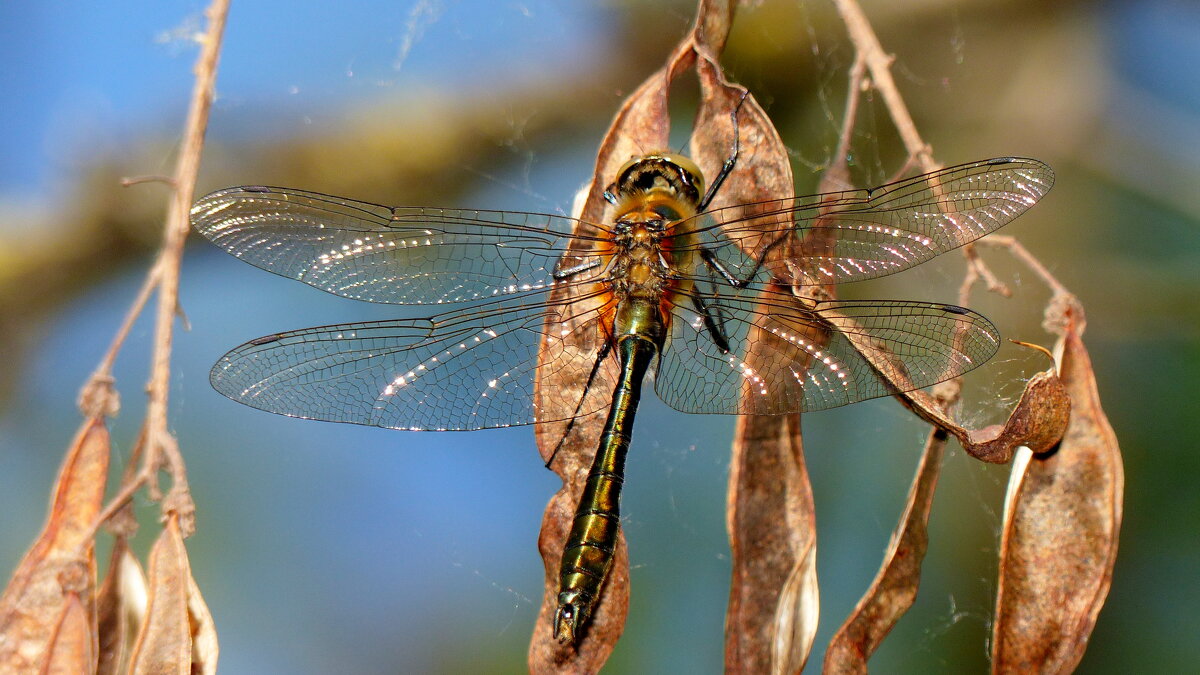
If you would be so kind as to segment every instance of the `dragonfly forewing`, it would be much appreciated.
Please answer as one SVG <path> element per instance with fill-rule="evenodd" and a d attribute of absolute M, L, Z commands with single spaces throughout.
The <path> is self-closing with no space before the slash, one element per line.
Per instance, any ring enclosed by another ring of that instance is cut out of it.
<path fill-rule="evenodd" d="M 800 284 L 833 284 L 871 279 L 905 270 L 995 231 L 1033 206 L 1054 185 L 1051 167 L 1034 159 L 998 158 L 948 168 L 876 188 L 738 205 L 717 209 L 679 226 L 680 234 L 696 234 L 696 246 L 704 246 L 735 276 L 747 281 L 760 271 L 784 282 Z M 711 223 L 700 224 L 705 217 L 711 217 Z"/>
<path fill-rule="evenodd" d="M 589 243 L 603 241 L 604 227 L 553 214 L 418 207 L 390 207 L 295 189 L 251 186 L 220 190 L 198 200 L 190 213 L 193 226 L 202 234 L 234 256 L 261 268 L 347 298 L 392 304 L 437 304 L 463 302 L 545 289 L 556 283 L 555 270 L 569 238 Z M 576 280 L 601 274 L 598 264 L 575 276 Z M 599 261 L 587 256 L 579 262 Z"/>

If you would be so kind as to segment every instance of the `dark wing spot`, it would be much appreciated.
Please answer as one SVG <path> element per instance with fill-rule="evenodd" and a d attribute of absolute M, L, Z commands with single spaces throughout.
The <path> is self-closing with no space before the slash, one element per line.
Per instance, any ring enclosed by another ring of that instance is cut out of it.
<path fill-rule="evenodd" d="M 282 337 L 279 333 L 252 339 L 248 344 L 255 346 L 259 346 L 271 343 L 277 341 Z"/>

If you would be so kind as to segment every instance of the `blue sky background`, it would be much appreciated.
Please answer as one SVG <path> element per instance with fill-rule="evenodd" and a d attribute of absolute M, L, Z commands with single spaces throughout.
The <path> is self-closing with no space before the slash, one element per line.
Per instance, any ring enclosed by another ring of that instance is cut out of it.
<path fill-rule="evenodd" d="M 215 134 L 290 137 L 354 105 L 424 89 L 466 92 L 504 87 L 584 66 L 602 49 L 606 10 L 582 3 L 455 2 L 233 3 L 223 49 L 219 83 L 219 99 L 212 122 Z M 202 2 L 150 3 L 120 1 L 108 3 L 5 3 L 0 9 L 0 35 L 8 65 L 0 74 L 0 84 L 8 94 L 0 152 L 6 159 L 0 174 L 0 194 L 7 200 L 38 200 L 60 193 L 74 163 L 132 140 L 149 131 L 169 135 L 186 107 L 192 81 L 187 77 L 196 55 L 189 37 L 204 27 Z"/>

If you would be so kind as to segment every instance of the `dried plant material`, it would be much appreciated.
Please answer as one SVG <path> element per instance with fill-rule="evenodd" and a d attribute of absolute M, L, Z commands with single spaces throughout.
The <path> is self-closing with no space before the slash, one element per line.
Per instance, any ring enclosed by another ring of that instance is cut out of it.
<path fill-rule="evenodd" d="M 597 671 L 607 659 L 622 631 L 628 609 L 629 587 L 628 558 L 623 534 L 619 536 L 615 558 L 596 607 L 574 644 L 554 640 L 553 622 L 556 611 L 562 551 L 604 423 L 606 406 L 618 378 L 610 359 L 593 374 L 592 366 L 601 348 L 600 336 L 575 330 L 570 317 L 548 316 L 563 327 L 554 333 L 569 335 L 549 349 L 545 342 L 539 358 L 535 405 L 539 410 L 554 411 L 566 406 L 595 413 L 575 417 L 571 423 L 540 424 L 534 429 L 542 456 L 565 483 L 547 506 L 538 540 L 545 569 L 545 594 L 528 653 L 530 672 L 588 673 Z M 701 3 L 696 25 L 675 50 L 664 67 L 649 77 L 623 104 L 600 145 L 595 170 L 578 217 L 586 222 L 604 222 L 608 206 L 601 194 L 623 163 L 636 154 L 667 147 L 669 130 L 668 95 L 672 82 L 695 62 L 700 49 L 723 46 L 732 18 L 732 7 L 726 3 Z M 549 302 L 556 303 L 568 299 L 569 288 L 561 285 L 550 292 Z M 560 266 L 568 269 L 579 252 L 574 241 Z M 573 417 L 569 414 L 548 416 L 561 419 Z"/>
<path fill-rule="evenodd" d="M 44 675 L 86 675 L 95 672 L 96 662 L 93 636 L 90 627 L 87 609 L 77 593 L 72 592 L 68 594 L 64 610 L 48 649 L 46 661 L 40 672 Z"/>
<path fill-rule="evenodd" d="M 995 463 L 1005 463 L 1009 461 L 1018 447 L 1024 446 L 1036 453 L 1046 452 L 1054 447 L 1063 437 L 1068 428 L 1071 409 L 1071 399 L 1059 378 L 1053 370 L 1036 373 L 1027 383 L 1021 398 L 1005 424 L 990 426 L 980 430 L 968 431 L 966 441 L 961 443 L 966 451 L 976 458 Z"/>
<path fill-rule="evenodd" d="M 855 321 L 837 312 L 818 308 L 816 312 L 826 321 L 840 328 L 862 356 L 870 362 L 877 372 L 895 391 L 894 395 L 920 418 L 954 436 L 968 453 L 978 459 L 992 463 L 1008 463 L 1017 447 L 1026 446 L 1041 452 L 1053 447 L 1066 431 L 1070 410 L 1070 399 L 1053 369 L 1036 374 L 1027 382 L 1021 398 L 1004 425 L 994 425 L 978 430 L 967 429 L 954 420 L 936 397 L 915 387 L 903 369 L 890 362 L 884 354 L 871 343 L 872 338 L 856 326 Z"/>
<path fill-rule="evenodd" d="M 188 559 L 177 518 L 169 515 L 164 528 L 151 550 L 148 567 L 149 589 L 147 615 L 132 652 L 130 670 L 131 675 L 165 675 L 171 673 L 186 675 L 192 673 L 192 633 L 188 609 L 190 572 Z"/>
<path fill-rule="evenodd" d="M 89 616 L 92 610 L 90 600 L 96 572 L 92 541 L 92 528 L 100 511 L 105 490 L 110 456 L 109 434 L 102 420 L 90 419 L 84 423 L 64 461 L 57 480 L 48 520 L 41 534 L 16 569 L 0 602 L 0 672 L 34 672 L 44 661 L 43 657 L 69 598 L 74 595 Z"/>
<path fill-rule="evenodd" d="M 954 436 L 968 453 L 984 461 L 1001 464 L 1010 461 L 1014 450 L 1020 446 L 1049 448 L 1061 438 L 1069 412 L 1069 403 L 1052 375 L 1039 374 L 1030 380 L 1020 402 L 1004 426 L 994 426 L 979 430 L 968 430 L 951 419 L 934 397 L 906 383 L 903 374 L 881 362 L 878 371 L 897 390 L 896 397 L 922 419 Z M 869 21 L 856 0 L 835 0 L 836 7 L 855 49 L 855 62 L 851 77 L 851 92 L 865 84 L 864 74 L 870 74 L 869 86 L 880 93 L 890 116 L 909 153 L 910 160 L 927 172 L 938 168 L 929 145 L 921 138 L 890 72 L 893 57 L 884 50 Z M 988 286 L 1003 294 L 1005 289 L 981 266 L 971 266 L 973 274 L 983 270 L 990 280 Z M 969 244 L 963 249 L 969 260 L 976 259 Z M 849 116 L 844 124 L 846 132 L 853 121 Z"/>
<path fill-rule="evenodd" d="M 98 590 L 96 602 L 97 620 L 97 630 L 99 641 L 97 675 L 114 675 L 125 672 L 133 641 L 139 631 L 146 614 L 148 595 L 147 582 L 140 564 L 130 551 L 125 537 L 119 535 L 115 541 L 106 575 Z"/>
<path fill-rule="evenodd" d="M 1070 400 L 1053 370 L 1033 376 L 1006 424 L 978 430 L 965 429 L 946 414 L 960 391 L 957 379 L 943 384 L 934 396 L 915 387 L 903 368 L 896 368 L 886 354 L 871 354 L 871 344 L 856 336 L 850 340 L 905 405 L 934 426 L 910 492 L 904 515 L 892 538 L 884 564 L 865 596 L 832 640 L 826 655 L 825 673 L 865 673 L 867 659 L 915 599 L 920 579 L 920 567 L 927 545 L 927 521 L 947 434 L 953 434 L 971 455 L 988 462 L 1009 462 L 1017 446 L 1026 445 L 1043 450 L 1051 447 L 1063 436 L 1070 412 Z M 892 58 L 884 50 L 856 0 L 835 0 L 835 5 L 855 47 L 855 61 L 850 73 L 850 98 L 837 160 L 840 165 L 853 123 L 856 90 L 867 86 L 879 92 L 913 162 L 928 172 L 937 168 L 930 148 L 919 135 L 890 72 Z M 964 249 L 968 262 L 968 272 L 960 291 L 960 304 L 966 304 L 972 284 L 981 279 L 986 281 L 989 289 L 1007 295 L 1007 290 L 979 260 L 969 243 Z M 854 325 L 844 317 L 822 311 L 823 318 L 834 325 Z"/>
<path fill-rule="evenodd" d="M 947 429 L 953 433 L 967 452 L 978 459 L 994 463 L 1005 463 L 1011 460 L 1013 453 L 1017 447 L 1024 446 L 1042 452 L 1052 448 L 1063 436 L 1067 429 L 1071 408 L 1071 399 L 1056 373 L 1050 370 L 1035 374 L 1027 383 L 1021 398 L 1003 427 L 995 425 L 978 430 L 964 430 L 955 423 Z"/>
<path fill-rule="evenodd" d="M 192 641 L 192 675 L 215 675 L 219 653 L 219 647 L 214 621 L 195 581 L 188 569 L 188 612 Z"/>
<path fill-rule="evenodd" d="M 1117 439 L 1101 407 L 1090 359 L 1081 339 L 1083 313 L 1075 306 L 1068 309 L 1066 325 L 1057 347 L 1061 377 L 1072 402 L 1070 423 L 1060 445 L 1049 454 L 1039 456 L 1023 450 L 1014 466 L 1007 496 L 1001 546 L 1000 576 L 992 644 L 993 673 L 1069 673 L 1078 665 L 1110 586 L 1122 515 L 1123 469 Z"/>
<path fill-rule="evenodd" d="M 127 506 L 135 491 L 145 486 L 153 499 L 161 497 L 156 486 L 157 473 L 166 466 L 173 478 L 166 505 L 173 514 L 168 527 L 178 540 L 181 516 L 189 532 L 192 509 L 182 458 L 167 430 L 167 395 L 172 328 L 178 312 L 178 281 L 184 243 L 189 231 L 188 217 L 208 113 L 212 102 L 216 64 L 229 0 L 214 0 L 208 11 L 209 29 L 201 38 L 201 54 L 197 63 L 195 88 L 173 183 L 174 190 L 162 248 L 157 261 L 107 355 L 82 391 L 79 403 L 88 416 L 64 462 L 58 478 L 48 521 L 41 535 L 19 565 L 0 601 L 0 672 L 96 673 L 102 648 L 106 674 L 118 670 L 124 647 L 128 592 L 124 587 L 127 551 L 124 537 L 119 537 L 110 572 L 98 602 L 94 595 L 96 570 L 93 539 L 97 525 L 117 513 L 129 518 Z M 119 406 L 110 369 L 128 331 L 156 287 L 159 307 L 150 385 L 145 439 L 148 455 L 138 473 L 127 472 L 127 481 L 109 506 L 103 506 L 110 456 L 110 442 L 102 417 L 114 414 Z M 168 672 L 149 650 L 140 672 Z M 165 597 L 164 582 L 160 573 L 158 594 Z M 191 664 L 185 661 L 175 672 L 188 672 Z M 106 635 L 102 646 L 99 636 L 102 623 Z"/>
<path fill-rule="evenodd" d="M 772 200 L 785 200 L 794 196 L 791 166 L 786 147 L 767 115 L 745 88 L 731 83 L 725 78 L 716 60 L 706 52 L 699 52 L 696 66 L 701 88 L 701 103 L 691 141 L 692 154 L 711 181 L 726 160 L 730 160 L 735 138 L 740 147 L 738 166 L 714 198 L 710 210 Z M 748 238 L 738 242 L 746 250 L 756 250 L 761 247 L 759 242 Z M 722 214 L 722 220 L 734 220 L 747 212 L 743 209 Z M 777 225 L 778 214 L 762 218 L 764 226 Z M 733 127 L 735 110 L 738 129 Z"/>
<path fill-rule="evenodd" d="M 816 632 L 819 607 L 816 568 L 815 516 L 812 494 L 804 460 L 799 415 L 749 416 L 739 418 L 732 454 L 727 519 L 731 542 L 733 570 L 726 622 L 725 667 L 730 672 L 797 672 L 806 664 Z M 766 114 L 744 88 L 729 83 L 712 57 L 700 52 L 697 65 L 701 89 L 701 107 L 692 139 L 692 154 L 704 167 L 720 167 L 730 156 L 735 140 L 754 160 L 740 164 L 714 200 L 714 208 L 793 197 L 793 178 L 786 148 Z M 757 360 L 772 353 L 778 336 L 757 330 L 746 362 L 757 371 Z M 735 109 L 738 128 L 734 130 L 732 113 Z M 745 241 L 752 248 L 759 242 Z"/>
<path fill-rule="evenodd" d="M 935 429 L 930 434 L 908 494 L 905 509 L 891 539 L 880 570 L 867 591 L 832 639 L 825 656 L 823 673 L 831 674 L 867 673 L 867 661 L 903 614 L 912 606 L 918 591 L 922 564 L 928 545 L 928 520 L 948 437 L 944 431 Z"/>
<path fill-rule="evenodd" d="M 870 362 L 913 413 L 934 425 L 939 455 L 946 434 L 953 434 L 971 455 L 988 462 L 1007 462 L 1021 445 L 1045 452 L 1064 440 L 1044 470 L 1026 472 L 1030 450 L 1021 448 L 1010 489 L 1003 552 L 1001 589 L 993 648 L 1014 658 L 993 657 L 997 672 L 1060 672 L 1058 667 L 1044 668 L 1008 643 L 1009 632 L 1031 638 L 1030 646 L 1052 651 L 1061 640 L 1071 657 L 1060 660 L 1069 671 L 1077 662 L 1108 587 L 1120 513 L 1120 466 L 1115 441 L 1097 402 L 1080 411 L 1085 394 L 1095 401 L 1095 390 L 1088 366 L 1086 377 L 1065 372 L 1066 357 L 1060 365 L 1062 382 L 1052 370 L 1032 377 L 1006 425 L 967 431 L 944 412 L 958 397 L 958 380 L 945 383 L 936 396 L 917 390 L 884 354 Z M 936 473 L 927 479 L 921 476 L 929 469 L 930 445 L 913 487 L 905 517 L 893 537 L 892 550 L 874 585 L 830 645 L 827 672 L 866 672 L 866 660 L 900 614 L 910 605 L 919 579 L 919 558 L 924 552 L 924 517 L 911 532 L 905 532 L 919 503 L 918 492 L 933 490 Z M 833 0 L 855 48 L 850 90 L 866 85 L 880 94 L 911 161 L 927 172 L 937 168 L 931 150 L 918 133 L 889 69 L 894 59 L 885 52 L 857 0 Z M 1084 594 L 1089 611 L 1086 619 L 1074 612 L 1076 632 L 1064 635 L 1025 629 L 1039 621 L 1038 611 L 1062 600 L 1055 591 L 1067 592 L 1072 566 L 1077 572 L 1086 558 L 1101 567 L 1095 595 Z M 983 264 L 970 244 L 964 247 L 969 269 L 960 292 L 960 303 L 965 305 L 971 286 L 982 279 L 990 290 L 1007 296 L 1011 293 Z M 1050 286 L 1060 304 L 1070 295 L 1015 239 L 989 236 L 997 245 L 1000 240 Z M 1092 534 L 1093 554 L 1107 542 L 1110 547 L 1089 558 L 1078 534 L 1056 539 L 1057 523 L 1063 528 L 1077 515 L 1095 515 L 1084 520 L 1100 524 Z M 1105 446 L 1084 459 L 1061 459 L 1082 419 L 1087 419 L 1092 446 Z M 1011 608 L 1004 601 L 1006 584 L 1028 604 L 1013 600 Z M 1048 498 L 1057 492 L 1071 492 L 1082 503 Z M 901 541 L 908 536 L 922 553 L 904 552 Z M 1056 547 L 1063 547 L 1066 560 L 1045 560 L 1041 554 L 1053 555 Z M 1091 478 L 1081 475 L 1088 459 L 1101 476 Z M 849 110 L 842 130 L 844 141 L 854 120 Z M 1069 321 L 1065 339 L 1079 341 Z M 1052 477 L 1055 462 L 1071 467 Z M 1018 494 L 1038 507 L 1018 505 Z M 855 342 L 855 348 L 866 356 L 868 345 Z M 822 314 L 836 325 L 844 318 Z M 1042 596 L 1038 587 L 1053 591 Z M 1011 609 L 1003 623 L 999 616 Z M 1014 536 L 1027 530 L 1029 537 Z M 1015 545 L 1028 538 L 1027 546 Z"/>
<path fill-rule="evenodd" d="M 812 495 L 803 455 L 799 415 L 740 417 L 735 434 L 727 511 L 733 566 L 730 599 L 726 617 L 725 671 L 752 673 L 789 673 L 801 671 L 810 653 L 820 612 L 816 572 L 815 518 Z"/>
<path fill-rule="evenodd" d="M 624 536 L 620 534 L 615 558 L 599 602 L 579 640 L 572 645 L 559 643 L 553 636 L 553 621 L 556 610 L 561 556 L 580 494 L 604 425 L 604 401 L 610 397 L 616 381 L 616 374 L 608 370 L 600 373 L 587 388 L 592 362 L 600 349 L 599 336 L 565 328 L 571 341 L 563 340 L 565 354 L 576 357 L 570 360 L 550 354 L 545 345 L 540 355 L 535 406 L 549 411 L 567 401 L 580 401 L 586 393 L 596 404 L 582 403 L 581 408 L 597 412 L 576 418 L 570 423 L 536 425 L 535 435 L 543 458 L 565 483 L 546 507 L 538 542 L 545 569 L 545 589 L 541 610 L 533 632 L 528 657 L 530 672 L 595 672 L 606 661 L 621 634 L 628 609 L 628 561 Z M 643 83 L 621 108 L 601 145 L 595 171 L 580 218 L 593 222 L 602 220 L 605 206 L 600 193 L 617 169 L 639 147 L 661 147 L 667 142 L 666 71 L 660 71 Z M 550 292 L 550 303 L 568 298 L 569 288 L 561 286 Z"/>
<path fill-rule="evenodd" d="M 171 348 L 175 322 L 179 316 L 179 281 L 184 245 L 190 230 L 189 217 L 208 119 L 215 92 L 215 79 L 230 0 L 212 0 L 205 12 L 207 23 L 205 31 L 196 38 L 201 48 L 194 69 L 195 77 L 181 144 L 173 175 L 166 180 L 172 188 L 163 230 L 163 240 L 154 266 L 148 271 L 141 290 L 117 333 L 111 346 L 81 393 L 79 404 L 89 414 L 110 413 L 117 408 L 118 400 L 112 388 L 111 367 L 132 325 L 155 292 L 157 303 L 154 344 L 149 382 L 147 386 L 148 403 L 142 441 L 143 445 L 141 467 L 123 483 L 117 494 L 104 510 L 101 520 L 106 520 L 126 505 L 138 490 L 145 487 L 152 501 L 163 501 L 163 512 L 175 516 L 185 537 L 194 530 L 194 504 L 189 490 L 183 458 L 175 438 L 169 432 L 167 419 Z M 164 470 L 171 475 L 170 492 L 163 499 L 157 483 L 159 472 Z"/>

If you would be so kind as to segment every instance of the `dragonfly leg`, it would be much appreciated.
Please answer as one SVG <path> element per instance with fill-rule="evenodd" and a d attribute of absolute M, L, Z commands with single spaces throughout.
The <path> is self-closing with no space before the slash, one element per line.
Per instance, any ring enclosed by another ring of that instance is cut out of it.
<path fill-rule="evenodd" d="M 714 343 L 721 351 L 724 354 L 729 354 L 731 350 L 727 338 L 723 329 L 717 322 L 709 308 L 700 295 L 692 295 L 693 304 L 697 312 L 702 316 L 706 329 Z"/>
<path fill-rule="evenodd" d="M 753 265 L 744 279 L 739 279 L 718 259 L 713 251 L 706 247 L 700 247 L 699 253 L 702 260 L 710 269 L 720 275 L 730 285 L 736 288 L 745 288 L 754 280 L 771 251 L 785 241 L 791 232 L 778 236 L 765 246 L 753 258 Z"/>
<path fill-rule="evenodd" d="M 593 365 L 578 401 L 564 431 L 546 463 L 546 468 L 550 468 L 563 444 L 571 432 L 580 413 L 597 374 L 604 361 L 611 351 L 612 345 L 611 341 L 606 340 L 594 360 Z"/>
<path fill-rule="evenodd" d="M 715 255 L 713 251 L 705 246 L 700 249 L 700 257 L 709 268 L 724 278 L 728 284 L 737 288 L 742 288 L 747 285 L 757 271 L 759 265 L 758 261 L 747 279 L 739 279 L 733 275 Z"/>
<path fill-rule="evenodd" d="M 702 212 L 706 210 L 722 185 L 735 167 L 740 149 L 740 133 L 737 118 L 738 111 L 749 95 L 749 90 L 745 90 L 738 103 L 730 114 L 734 135 L 731 155 L 725 160 L 720 170 L 715 177 L 707 192 L 698 204 L 697 211 Z"/>

